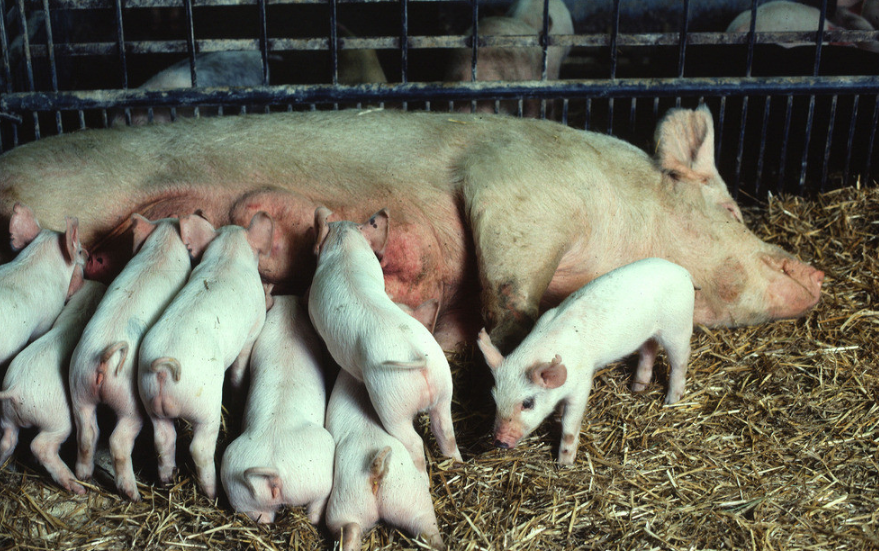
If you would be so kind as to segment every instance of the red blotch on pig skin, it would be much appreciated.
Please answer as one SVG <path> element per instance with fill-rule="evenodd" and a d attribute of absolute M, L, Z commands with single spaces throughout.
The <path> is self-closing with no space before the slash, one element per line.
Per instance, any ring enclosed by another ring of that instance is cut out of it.
<path fill-rule="evenodd" d="M 714 280 L 716 283 L 716 291 L 719 298 L 726 303 L 732 303 L 737 300 L 739 296 L 746 287 L 747 279 L 747 274 L 745 268 L 739 261 L 732 257 L 727 257 L 715 271 L 714 276 Z"/>

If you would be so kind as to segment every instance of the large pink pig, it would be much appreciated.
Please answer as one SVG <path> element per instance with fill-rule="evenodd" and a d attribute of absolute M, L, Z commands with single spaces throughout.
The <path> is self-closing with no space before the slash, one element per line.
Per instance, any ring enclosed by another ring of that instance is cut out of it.
<path fill-rule="evenodd" d="M 331 489 L 335 445 L 332 437 L 324 427 L 327 398 L 326 376 L 323 367 L 325 352 L 309 321 L 307 312 L 295 296 L 277 296 L 253 348 L 250 365 L 250 388 L 247 401 L 242 434 L 227 447 L 223 455 L 220 473 L 223 486 L 233 508 L 259 522 L 272 523 L 278 509 L 283 505 L 298 506 L 306 505 L 310 522 L 317 524 L 321 518 Z"/>
<path fill-rule="evenodd" d="M 359 225 L 348 221 L 328 222 L 329 209 L 319 208 L 315 213 L 317 268 L 308 296 L 308 311 L 315 328 L 339 366 L 364 383 L 384 428 L 407 447 L 416 466 L 425 471 L 423 443 L 413 424 L 414 417 L 421 411 L 429 411 L 431 429 L 443 454 L 462 461 L 456 442 L 451 415 L 452 379 L 449 364 L 441 348 L 426 328 L 392 301 L 385 291 L 385 282 L 377 255 L 382 256 L 386 247 L 389 223 L 389 213 L 383 209 Z"/>
<path fill-rule="evenodd" d="M 71 398 L 78 439 L 77 476 L 82 480 L 90 479 L 94 468 L 94 455 L 98 437 L 97 404 L 106 404 L 117 414 L 117 423 L 109 439 L 117 489 L 133 501 L 139 501 L 140 497 L 136 484 L 131 455 L 136 438 L 143 426 L 143 413 L 137 388 L 136 367 L 138 347 L 143 336 L 156 321 L 185 282 L 190 272 L 191 261 L 186 247 L 181 240 L 178 221 L 174 219 L 164 219 L 152 223 L 136 213 L 132 218 L 135 256 L 113 281 L 97 311 L 86 327 L 72 357 L 69 377 Z"/>
<path fill-rule="evenodd" d="M 271 251 L 272 221 L 265 213 L 257 213 L 246 230 L 239 226 L 226 226 L 216 230 L 199 215 L 191 215 L 180 219 L 181 236 L 192 256 L 202 260 L 192 271 L 186 284 L 142 340 L 139 353 L 138 374 L 140 396 L 153 425 L 159 476 L 162 483 L 169 484 L 175 468 L 176 433 L 173 420 L 180 418 L 192 423 L 193 433 L 190 447 L 201 489 L 210 499 L 216 496 L 216 473 L 214 454 L 221 423 L 221 400 L 225 372 L 229 369 L 231 384 L 240 388 L 252 347 L 265 321 L 267 298 L 257 268 L 259 258 Z"/>
<path fill-rule="evenodd" d="M 414 466 L 404 445 L 385 431 L 372 406 L 366 388 L 347 372 L 341 371 L 334 385 L 327 410 L 327 428 L 335 440 L 336 448 L 332 491 L 327 505 L 326 522 L 333 536 L 341 541 L 342 551 L 360 550 L 363 534 L 381 520 L 417 536 L 422 536 L 433 549 L 445 549 L 438 527 L 430 492 L 429 479 L 426 473 Z"/>
<path fill-rule="evenodd" d="M 22 251 L 15 260 L 0 267 L 0 317 L 3 321 L 3 329 L 0 333 L 0 365 L 4 364 L 29 342 L 47 332 L 61 311 L 67 299 L 82 286 L 86 254 L 81 247 L 78 235 L 78 219 L 66 218 L 67 232 L 61 233 L 42 229 L 32 210 L 21 203 L 16 203 L 13 208 L 9 226 L 10 240 L 13 249 Z"/>
<path fill-rule="evenodd" d="M 714 134 L 711 113 L 704 108 L 671 110 L 659 125 L 656 158 L 617 138 L 569 128 L 554 122 L 501 116 L 385 111 L 304 112 L 188 120 L 169 125 L 82 131 L 17 147 L 0 157 L 0 214 L 8 216 L 15 200 L 27 201 L 52 228 L 63 224 L 65 211 L 80 213 L 83 239 L 95 257 L 92 272 L 118 273 L 131 251 L 122 235 L 133 211 L 154 218 L 184 215 L 201 207 L 212 222 L 246 224 L 257 210 L 266 210 L 276 222 L 273 255 L 259 266 L 264 278 L 302 293 L 313 275 L 313 216 L 316 206 L 326 205 L 341 219 L 363 220 L 386 205 L 395 215 L 382 265 L 390 298 L 413 307 L 435 297 L 442 306 L 435 335 L 446 347 L 474 338 L 480 326 L 480 311 L 496 345 L 506 351 L 526 334 L 544 307 L 551 307 L 595 277 L 640 258 L 662 257 L 688 268 L 698 286 L 694 322 L 711 325 L 743 325 L 802 315 L 818 302 L 824 274 L 777 247 L 762 242 L 747 229 L 714 164 Z"/>
<path fill-rule="evenodd" d="M 4 432 L 0 444 L 0 466 L 10 457 L 17 445 L 19 428 L 37 427 L 38 431 L 30 446 L 34 455 L 58 484 L 67 490 L 79 494 L 85 493 L 85 489 L 77 482 L 69 468 L 59 457 L 59 446 L 68 439 L 73 427 L 67 388 L 67 370 L 71 354 L 86 324 L 104 294 L 105 285 L 92 281 L 85 281 L 82 287 L 66 304 L 49 331 L 28 346 L 13 359 L 6 374 L 0 394 L 0 428 Z"/>

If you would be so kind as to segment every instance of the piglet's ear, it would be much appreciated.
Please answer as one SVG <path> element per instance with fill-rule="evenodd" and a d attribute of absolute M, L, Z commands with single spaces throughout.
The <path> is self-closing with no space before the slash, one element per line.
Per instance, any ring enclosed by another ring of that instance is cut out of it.
<path fill-rule="evenodd" d="M 547 389 L 554 389 L 560 387 L 565 383 L 567 375 L 566 367 L 561 362 L 561 357 L 557 354 L 550 363 L 544 363 L 538 364 L 530 370 L 529 376 L 532 382 L 537 385 Z"/>
<path fill-rule="evenodd" d="M 265 297 L 266 311 L 270 310 L 274 304 L 274 299 L 271 293 L 274 287 L 274 283 L 263 283 L 264 293 Z"/>
<path fill-rule="evenodd" d="M 156 227 L 156 225 L 144 217 L 139 214 L 133 214 L 130 219 L 133 235 L 133 254 L 136 254 L 140 249 L 145 241 Z"/>
<path fill-rule="evenodd" d="M 387 242 L 389 223 L 389 211 L 385 208 L 372 215 L 368 221 L 359 226 L 361 232 L 366 238 L 372 249 L 380 259 L 383 257 Z"/>
<path fill-rule="evenodd" d="M 66 217 L 66 230 L 64 236 L 65 243 L 64 250 L 65 259 L 69 263 L 75 263 L 80 249 L 80 242 L 78 234 L 78 219 L 75 217 Z"/>
<path fill-rule="evenodd" d="M 216 231 L 212 225 L 204 218 L 196 214 L 193 214 L 180 218 L 180 230 L 181 238 L 192 258 L 199 258 L 208 245 L 216 236 Z"/>
<path fill-rule="evenodd" d="M 498 348 L 494 346 L 485 328 L 482 328 L 478 334 L 477 345 L 484 355 L 487 365 L 494 371 L 503 363 L 504 358 Z"/>
<path fill-rule="evenodd" d="M 714 159 L 714 136 L 712 115 L 705 105 L 695 110 L 681 109 L 672 109 L 658 125 L 655 135 L 657 159 L 662 170 L 681 180 L 704 181 L 716 171 Z"/>
<path fill-rule="evenodd" d="M 270 256 L 273 244 L 273 235 L 274 227 L 273 220 L 267 213 L 260 211 L 253 216 L 247 231 L 247 239 L 252 248 L 260 255 L 265 256 Z"/>
<path fill-rule="evenodd" d="M 319 256 L 329 232 L 328 219 L 332 212 L 328 208 L 321 206 L 315 210 L 314 228 L 315 228 L 316 239 L 314 249 L 314 254 Z"/>
<path fill-rule="evenodd" d="M 16 202 L 13 208 L 13 213 L 10 219 L 9 231 L 10 235 L 10 243 L 13 250 L 18 251 L 24 248 L 34 240 L 41 230 L 41 228 L 32 210 L 20 202 Z"/>

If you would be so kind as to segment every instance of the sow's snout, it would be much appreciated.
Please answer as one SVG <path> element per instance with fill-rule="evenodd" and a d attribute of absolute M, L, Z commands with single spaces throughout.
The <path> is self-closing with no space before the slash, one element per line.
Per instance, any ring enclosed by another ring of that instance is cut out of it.
<path fill-rule="evenodd" d="M 787 256 L 767 255 L 762 259 L 768 268 L 777 274 L 775 280 L 771 282 L 767 290 L 770 316 L 774 318 L 791 318 L 800 316 L 817 304 L 820 299 L 821 289 L 825 274 L 821 271 L 808 264 Z"/>

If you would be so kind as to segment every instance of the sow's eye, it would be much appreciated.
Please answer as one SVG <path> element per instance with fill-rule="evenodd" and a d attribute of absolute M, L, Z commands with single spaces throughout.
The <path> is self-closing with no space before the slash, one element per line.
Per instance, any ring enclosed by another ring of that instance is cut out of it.
<path fill-rule="evenodd" d="M 522 405 L 522 409 L 525 410 L 529 410 L 533 409 L 534 405 L 534 398 L 532 397 L 523 401 Z"/>

